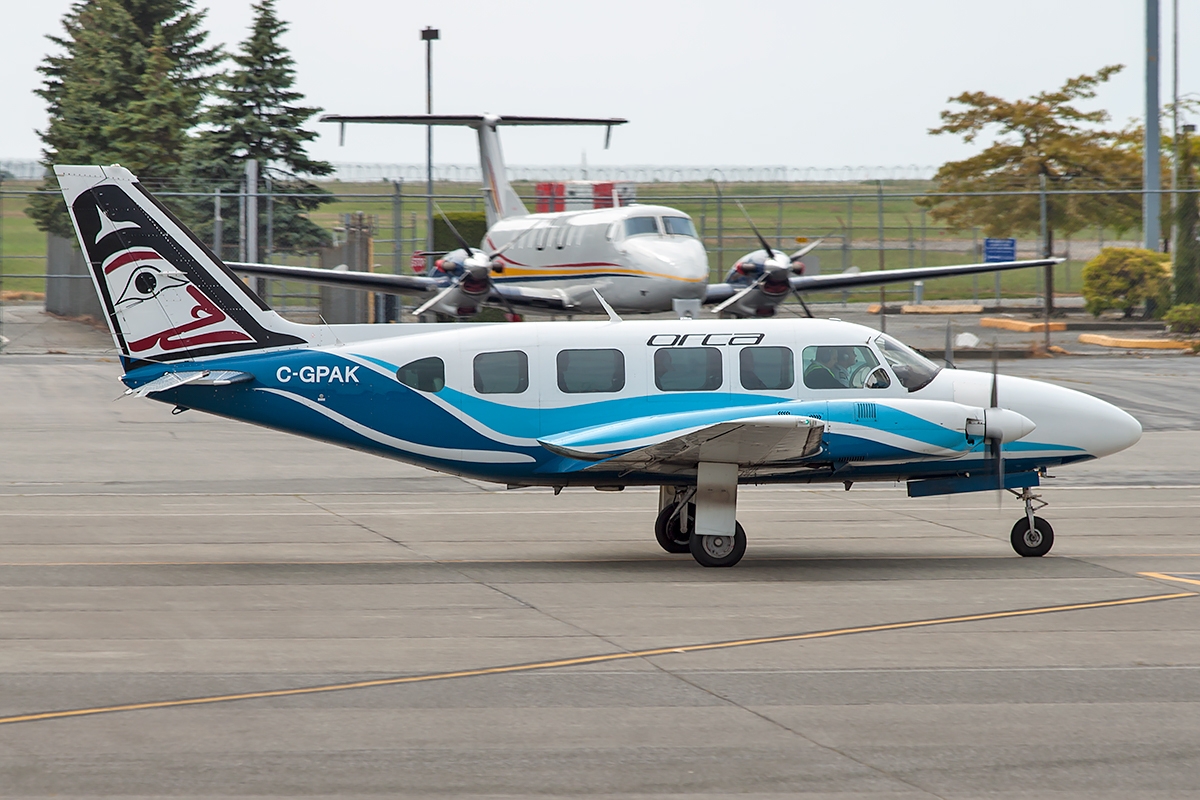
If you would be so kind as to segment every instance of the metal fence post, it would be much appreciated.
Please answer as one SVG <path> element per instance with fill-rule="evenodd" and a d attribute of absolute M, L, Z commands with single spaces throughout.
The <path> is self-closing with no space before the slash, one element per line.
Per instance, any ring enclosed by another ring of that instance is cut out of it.
<path fill-rule="evenodd" d="M 269 264 L 274 250 L 274 227 L 273 223 L 274 201 L 272 181 L 268 175 L 265 179 L 265 186 L 267 198 L 266 229 L 266 252 L 264 260 Z"/>
<path fill-rule="evenodd" d="M 403 180 L 393 181 L 392 217 L 393 237 L 393 274 L 401 274 L 403 263 L 402 233 L 403 229 Z M 402 320 L 402 312 L 398 296 L 393 294 L 387 294 L 384 301 L 384 313 L 386 322 L 398 322 Z"/>
<path fill-rule="evenodd" d="M 979 238 L 979 229 L 977 226 L 972 229 L 973 235 L 972 256 L 971 258 L 972 262 L 978 262 L 980 253 Z M 972 304 L 978 304 L 979 285 L 978 274 L 972 275 Z"/>
<path fill-rule="evenodd" d="M 777 199 L 777 215 L 776 248 L 782 248 L 782 235 L 783 213 L 783 199 L 781 194 Z"/>
<path fill-rule="evenodd" d="M 882 179 L 877 181 L 877 205 L 878 227 L 878 264 L 881 271 L 885 269 L 884 235 L 883 200 Z M 880 284 L 880 312 L 881 332 L 886 332 L 886 286 Z"/>
<path fill-rule="evenodd" d="M 254 159 L 249 159 L 245 162 L 246 206 L 245 248 L 248 258 L 242 260 L 257 262 L 259 258 L 258 239 L 258 162 Z M 266 301 L 266 279 L 260 278 L 254 278 L 254 284 L 255 292 Z"/>
<path fill-rule="evenodd" d="M 223 260 L 224 256 L 222 251 L 223 245 L 222 191 L 219 187 L 214 190 L 213 197 L 213 250 L 216 255 Z"/>
<path fill-rule="evenodd" d="M 845 246 L 844 256 L 843 271 L 847 269 L 852 265 L 853 213 L 854 204 L 852 196 L 847 198 L 847 227 L 843 241 Z"/>
<path fill-rule="evenodd" d="M 3 178 L 0 174 L 0 352 L 3 352 L 5 339 L 3 335 L 4 325 L 4 296 L 3 292 L 4 278 L 3 223 L 3 206 L 4 202 L 3 185 Z"/>

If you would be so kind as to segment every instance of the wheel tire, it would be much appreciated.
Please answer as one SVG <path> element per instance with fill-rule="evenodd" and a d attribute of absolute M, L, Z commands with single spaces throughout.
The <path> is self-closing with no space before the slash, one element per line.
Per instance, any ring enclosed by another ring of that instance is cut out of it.
<path fill-rule="evenodd" d="M 658 543 L 666 552 L 674 554 L 689 553 L 689 534 L 684 534 L 681 530 L 681 522 L 680 517 L 682 513 L 688 513 L 689 531 L 693 529 L 695 518 L 695 507 L 694 503 L 688 503 L 685 511 L 675 514 L 676 507 L 672 505 L 666 507 L 659 514 L 655 522 L 655 536 Z"/>
<path fill-rule="evenodd" d="M 1022 557 L 1042 557 L 1051 550 L 1054 540 L 1054 534 L 1053 529 L 1049 522 L 1042 518 L 1034 516 L 1034 528 L 1031 532 L 1026 516 L 1021 518 L 1013 526 L 1010 537 L 1010 541 L 1014 550 Z"/>
<path fill-rule="evenodd" d="M 723 536 L 701 536 L 693 534 L 689 541 L 689 549 L 694 559 L 703 567 L 731 567 L 737 564 L 743 556 L 746 548 L 746 535 L 740 523 L 735 523 L 735 533 L 733 537 Z"/>

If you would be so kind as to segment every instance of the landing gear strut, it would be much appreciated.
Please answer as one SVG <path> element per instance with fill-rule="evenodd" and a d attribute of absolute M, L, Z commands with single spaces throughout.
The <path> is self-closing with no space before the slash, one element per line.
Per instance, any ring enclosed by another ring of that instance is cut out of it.
<path fill-rule="evenodd" d="M 685 488 L 661 486 L 659 501 L 660 511 L 655 524 L 656 539 L 662 548 L 669 553 L 690 552 L 698 564 L 707 567 L 732 567 L 745 555 L 746 537 L 743 527 L 735 520 L 738 468 L 736 464 L 702 462 L 698 465 L 696 486 Z"/>
<path fill-rule="evenodd" d="M 1044 507 L 1048 504 L 1027 487 L 1019 491 L 1009 490 L 1025 503 L 1025 515 L 1014 524 L 1010 536 L 1010 541 L 1015 551 L 1023 557 L 1042 557 L 1051 550 L 1054 540 L 1053 528 L 1045 519 L 1035 516 L 1034 512 Z"/>

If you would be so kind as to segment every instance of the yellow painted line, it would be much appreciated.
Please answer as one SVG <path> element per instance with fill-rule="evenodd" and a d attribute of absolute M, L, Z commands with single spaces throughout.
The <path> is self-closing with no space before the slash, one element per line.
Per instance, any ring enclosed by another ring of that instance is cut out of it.
<path fill-rule="evenodd" d="M 901 314 L 923 314 L 927 315 L 938 314 L 977 314 L 983 311 L 983 305 L 967 304 L 923 304 L 919 305 L 902 305 Z"/>
<path fill-rule="evenodd" d="M 1200 596 L 1200 592 L 1182 592 L 1084 603 L 1042 607 L 835 629 L 830 630 L 611 653 L 520 664 L 295 688 L 198 697 L 25 714 L 0 718 L 1 725 L 132 711 L 172 708 L 256 699 L 286 697 L 462 678 L 536 671 L 676 654 L 682 654 L 740 647 L 821 639 L 858 634 L 901 630 L 951 624 L 1011 618 L 1062 612 L 1115 607 Z"/>
<path fill-rule="evenodd" d="M 1092 344 L 1107 347 L 1129 349 L 1158 349 L 1189 350 L 1193 348 L 1194 343 L 1186 341 L 1159 339 L 1142 339 L 1120 338 L 1097 334 L 1080 334 L 1079 341 L 1085 344 Z"/>
<path fill-rule="evenodd" d="M 1162 573 L 1150 572 L 1140 572 L 1139 576 L 1193 585 L 1200 586 L 1200 580 L 1180 577 Z"/>

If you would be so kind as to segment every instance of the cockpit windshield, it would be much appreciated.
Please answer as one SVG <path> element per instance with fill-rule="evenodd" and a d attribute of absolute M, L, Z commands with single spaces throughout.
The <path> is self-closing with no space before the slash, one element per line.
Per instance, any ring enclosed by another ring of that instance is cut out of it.
<path fill-rule="evenodd" d="M 899 341 L 885 334 L 880 334 L 874 342 L 901 384 L 910 392 L 917 391 L 930 383 L 941 368 Z"/>
<path fill-rule="evenodd" d="M 648 216 L 638 216 L 629 218 L 625 220 L 625 237 L 647 234 L 655 234 L 659 232 L 656 217 Z"/>
<path fill-rule="evenodd" d="M 664 216 L 662 219 L 666 234 L 679 235 L 695 238 L 699 238 L 695 228 L 691 220 L 686 217 Z"/>

